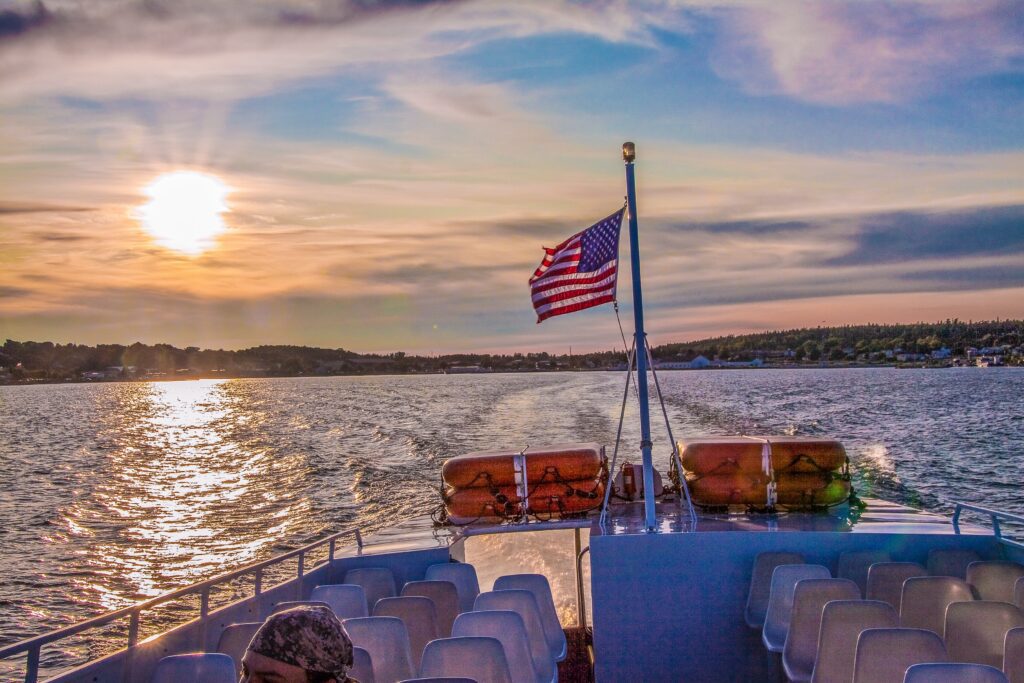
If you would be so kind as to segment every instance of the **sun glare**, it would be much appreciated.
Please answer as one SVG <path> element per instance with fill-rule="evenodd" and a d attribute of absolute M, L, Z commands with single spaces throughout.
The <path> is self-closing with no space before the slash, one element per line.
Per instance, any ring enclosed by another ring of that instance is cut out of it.
<path fill-rule="evenodd" d="M 220 179 L 211 175 L 190 171 L 179 171 L 162 175 L 143 190 L 151 200 L 139 208 L 138 213 L 143 227 L 161 246 L 190 255 L 198 255 L 212 247 L 216 237 L 226 229 L 221 214 L 230 210 L 225 202 L 229 190 Z"/>

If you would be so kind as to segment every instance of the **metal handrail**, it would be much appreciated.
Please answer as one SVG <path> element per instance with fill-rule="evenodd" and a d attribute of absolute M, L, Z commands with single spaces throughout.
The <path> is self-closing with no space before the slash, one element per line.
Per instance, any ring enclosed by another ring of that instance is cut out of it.
<path fill-rule="evenodd" d="M 956 502 L 952 522 L 955 529 L 959 532 L 959 522 L 962 511 L 966 510 L 981 513 L 989 516 L 992 524 L 994 536 L 998 539 L 1009 542 L 1018 543 L 1007 539 L 1003 539 L 1000 520 L 1024 524 L 1024 515 L 1019 515 L 991 509 L 961 502 Z"/>
<path fill-rule="evenodd" d="M 584 555 L 590 552 L 590 547 L 589 545 L 577 552 L 576 560 L 577 598 L 578 620 L 579 626 L 585 630 L 587 626 L 587 616 L 585 598 L 585 591 L 583 581 L 582 564 Z"/>
<path fill-rule="evenodd" d="M 37 683 L 40 653 L 43 646 L 96 627 L 103 626 L 126 617 L 130 617 L 127 648 L 134 647 L 138 641 L 140 616 L 143 611 L 172 600 L 199 593 L 200 597 L 200 618 L 205 618 L 209 612 L 209 595 L 214 587 L 250 573 L 254 573 L 254 597 L 263 593 L 262 582 L 264 569 L 298 556 L 297 579 L 304 575 L 306 554 L 325 545 L 329 545 L 329 561 L 334 561 L 337 541 L 341 536 L 354 535 L 358 549 L 363 549 L 362 533 L 357 526 L 336 533 L 286 553 L 230 571 L 191 585 L 162 594 L 139 603 L 97 616 L 69 626 L 22 640 L 0 648 L 0 660 L 27 652 L 25 683 Z"/>

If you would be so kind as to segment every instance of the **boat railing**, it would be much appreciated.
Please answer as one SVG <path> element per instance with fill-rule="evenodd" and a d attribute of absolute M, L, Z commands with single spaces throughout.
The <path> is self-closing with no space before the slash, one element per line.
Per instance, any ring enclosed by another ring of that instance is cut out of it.
<path fill-rule="evenodd" d="M 338 540 L 346 536 L 353 536 L 357 546 L 360 550 L 364 547 L 360 528 L 348 528 L 304 546 L 182 588 L 174 590 L 124 608 L 118 609 L 66 627 L 28 638 L 0 648 L 0 661 L 27 653 L 24 683 L 37 683 L 41 651 L 44 646 L 83 632 L 129 618 L 127 648 L 135 647 L 139 639 L 140 616 L 144 612 L 164 603 L 199 594 L 199 617 L 204 618 L 210 613 L 210 595 L 214 588 L 249 574 L 253 575 L 253 597 L 259 596 L 263 591 L 264 570 L 297 557 L 297 579 L 301 579 L 305 572 L 306 556 L 328 545 L 328 562 L 334 561 Z"/>
<path fill-rule="evenodd" d="M 1024 525 L 1024 516 L 965 503 L 956 502 L 952 522 L 955 529 L 959 531 L 961 514 L 966 511 L 988 516 L 990 520 L 994 536 L 1000 541 L 1024 548 L 1024 543 L 1005 537 L 1004 532 L 1004 524 Z"/>

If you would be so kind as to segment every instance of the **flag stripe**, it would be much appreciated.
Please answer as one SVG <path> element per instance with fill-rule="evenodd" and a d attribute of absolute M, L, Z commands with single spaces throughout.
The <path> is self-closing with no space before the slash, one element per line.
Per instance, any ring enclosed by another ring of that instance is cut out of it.
<path fill-rule="evenodd" d="M 615 261 L 604 264 L 604 265 L 593 271 L 579 272 L 578 269 L 574 272 L 566 272 L 570 269 L 554 272 L 550 272 L 543 277 L 534 281 L 531 288 L 534 292 L 546 289 L 551 287 L 574 282 L 578 282 L 585 278 L 598 278 L 602 277 L 610 271 L 618 269 Z"/>
<path fill-rule="evenodd" d="M 595 275 L 582 275 L 577 273 L 571 276 L 556 278 L 538 284 L 533 290 L 533 300 L 535 301 L 550 294 L 582 287 L 588 287 L 600 284 L 605 285 L 609 283 L 605 281 L 610 277 L 614 279 L 617 269 L 614 264 L 610 264 L 599 273 Z"/>
<path fill-rule="evenodd" d="M 573 312 L 614 301 L 616 289 L 619 238 L 624 208 L 570 237 L 553 249 L 544 247 L 545 257 L 530 279 L 532 303 L 538 316 L 538 323 L 550 317 Z"/>
<path fill-rule="evenodd" d="M 553 316 L 570 313 L 600 305 L 612 302 L 616 299 L 613 294 L 609 294 L 592 299 L 564 306 L 554 310 L 538 313 L 538 323 Z"/>

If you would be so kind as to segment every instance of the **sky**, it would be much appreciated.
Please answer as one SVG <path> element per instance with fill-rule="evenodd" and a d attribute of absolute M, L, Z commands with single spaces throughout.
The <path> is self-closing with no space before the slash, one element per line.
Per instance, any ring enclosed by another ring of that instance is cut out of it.
<path fill-rule="evenodd" d="M 765 330 L 819 325 L 1024 317 L 1024 5 L 1021 1 L 757 2 L 750 0 L 533 1 L 207 0 L 0 0 L 0 339 L 87 343 L 158 343 L 232 349 L 264 344 L 302 344 L 361 351 L 426 353 L 591 350 L 622 346 L 610 305 L 535 323 L 527 281 L 549 247 L 620 208 L 625 190 L 621 142 L 634 140 L 646 328 L 654 344 Z M 631 286 L 624 267 L 618 293 L 627 334 L 632 320 Z M 200 183 L 192 195 L 160 194 L 182 176 Z M 183 249 L 179 239 L 190 231 L 203 233 Z"/>

